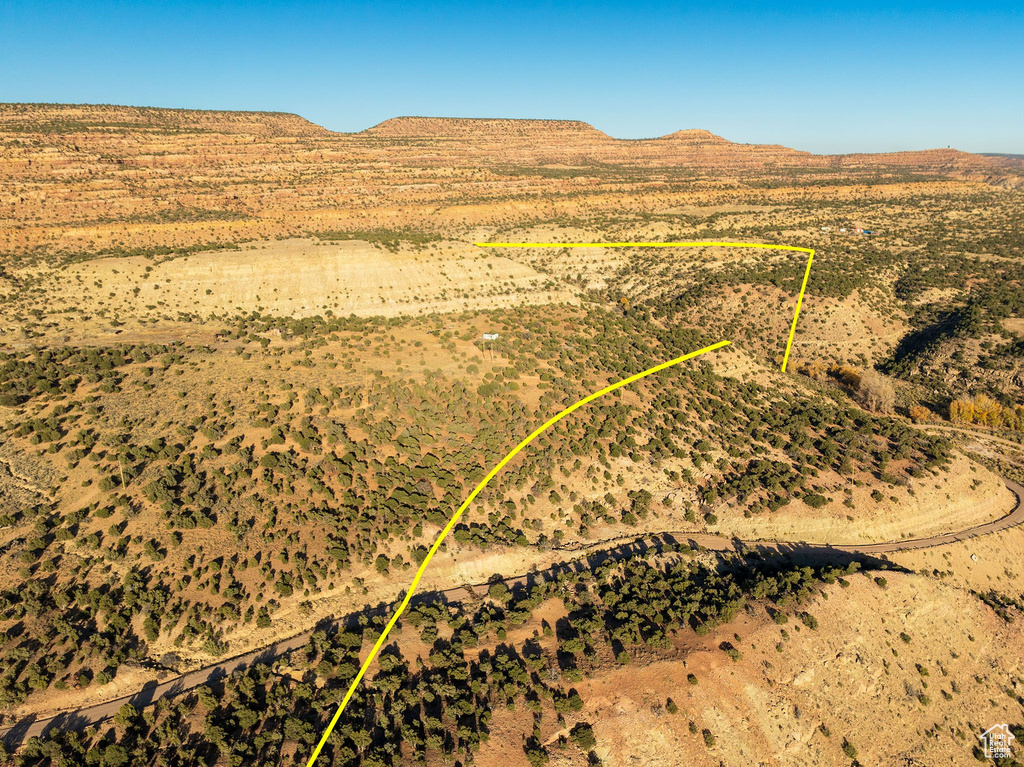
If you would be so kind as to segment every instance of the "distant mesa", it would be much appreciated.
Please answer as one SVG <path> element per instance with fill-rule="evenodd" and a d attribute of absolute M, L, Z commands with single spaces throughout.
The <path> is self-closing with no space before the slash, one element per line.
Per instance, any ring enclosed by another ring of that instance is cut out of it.
<path fill-rule="evenodd" d="M 689 129 L 685 130 L 679 130 L 661 137 L 659 140 L 701 145 L 705 144 L 712 145 L 720 145 L 733 143 L 726 139 L 707 130 L 701 129 Z"/>
<path fill-rule="evenodd" d="M 951 148 L 874 154 L 821 155 L 777 145 L 735 143 L 704 129 L 681 130 L 653 139 L 616 139 L 581 120 L 404 116 L 389 119 L 360 132 L 333 132 L 294 113 L 179 109 L 109 105 L 0 103 L 0 134 L 38 134 L 71 138 L 138 135 L 155 137 L 201 133 L 243 137 L 246 144 L 281 139 L 310 139 L 324 142 L 323 146 L 338 149 L 368 141 L 382 145 L 424 144 L 457 147 L 463 159 L 470 156 L 504 163 L 580 167 L 596 163 L 681 166 L 718 171 L 799 167 L 816 167 L 840 172 L 846 168 L 870 167 L 939 174 L 953 173 L 998 185 L 1024 186 L 1024 160 L 1016 155 L 972 155 Z"/>
<path fill-rule="evenodd" d="M 362 135 L 396 138 L 401 137 L 457 138 L 470 137 L 479 138 L 528 137 L 545 137 L 569 139 L 612 140 L 609 136 L 585 122 L 576 120 L 494 118 L 458 118 L 403 116 L 386 120 L 362 132 Z"/>
<path fill-rule="evenodd" d="M 432 138 L 468 138 L 485 140 L 489 138 L 547 138 L 590 143 L 642 143 L 655 141 L 695 147 L 730 146 L 732 142 L 707 130 L 701 129 L 680 130 L 656 139 L 618 139 L 608 135 L 586 122 L 577 120 L 513 118 L 460 118 L 403 116 L 386 120 L 357 134 L 392 138 L 411 137 Z"/>
<path fill-rule="evenodd" d="M 177 132 L 213 132 L 227 134 L 246 134 L 263 137 L 284 136 L 329 136 L 332 132 L 295 114 L 279 112 L 210 110 L 83 104 L 11 103 L 0 105 L 0 131 L 18 127 L 25 129 L 31 127 L 43 133 L 82 133 L 136 131 L 142 133 Z"/>

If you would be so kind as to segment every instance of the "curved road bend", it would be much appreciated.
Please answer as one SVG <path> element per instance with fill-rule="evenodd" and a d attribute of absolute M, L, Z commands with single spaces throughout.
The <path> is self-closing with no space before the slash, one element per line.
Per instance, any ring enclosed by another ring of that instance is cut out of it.
<path fill-rule="evenodd" d="M 10 747 L 16 747 L 32 736 L 38 736 L 50 728 L 81 729 L 113 717 L 126 702 L 140 708 L 161 698 L 173 696 L 259 663 L 270 663 L 285 653 L 304 647 L 313 633 L 313 629 L 257 650 L 145 687 L 138 692 L 105 702 L 38 720 L 28 718 L 11 727 L 0 730 L 0 736 Z M 721 536 L 683 532 L 672 534 L 695 541 L 711 550 L 722 551 L 734 549 L 737 545 L 782 550 L 795 545 L 826 551 L 831 550 L 849 554 L 869 556 L 935 547 L 1001 531 L 1024 523 L 1024 486 L 1003 477 L 1004 484 L 1017 496 L 1017 503 L 1011 512 L 1000 519 L 957 532 L 916 539 L 867 544 L 833 546 L 785 541 L 758 541 L 740 542 Z M 452 601 L 470 598 L 488 583 L 455 587 L 422 595 L 440 594 Z M 513 586 L 527 583 L 532 574 L 525 574 L 504 580 L 507 585 Z M 634 546 L 652 545 L 652 541 L 634 542 Z M 601 555 L 600 550 L 590 555 Z"/>

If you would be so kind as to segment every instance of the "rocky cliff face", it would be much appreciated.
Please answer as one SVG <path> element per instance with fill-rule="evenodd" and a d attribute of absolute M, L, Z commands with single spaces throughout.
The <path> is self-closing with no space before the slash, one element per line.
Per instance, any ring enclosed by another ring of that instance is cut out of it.
<path fill-rule="evenodd" d="M 457 153 L 451 160 L 467 156 L 510 162 L 584 164 L 593 161 L 616 164 L 689 165 L 697 168 L 764 167 L 772 166 L 915 169 L 938 173 L 964 171 L 1020 176 L 1024 169 L 1024 158 L 981 156 L 950 149 L 874 154 L 817 155 L 778 145 L 738 144 L 703 129 L 682 130 L 657 138 L 633 140 L 615 139 L 585 122 L 575 120 L 409 117 L 395 117 L 358 133 L 335 133 L 293 114 L 275 112 L 219 111 L 102 105 L 0 104 L 0 135 L 33 136 L 36 146 L 61 145 L 61 139 L 92 138 L 95 143 L 104 137 L 112 153 L 118 153 L 127 133 L 158 140 L 162 135 L 169 149 L 182 149 L 184 144 L 209 147 L 240 143 L 238 137 L 249 136 L 259 139 L 322 139 L 320 147 L 332 151 L 350 151 L 369 146 L 379 148 L 392 139 L 397 160 L 412 138 L 419 146 L 433 142 Z M 205 134 L 203 140 L 173 138 Z M 258 152 L 259 146 L 245 153 Z"/>
<path fill-rule="evenodd" d="M 534 139 L 539 138 L 559 138 L 568 141 L 615 141 L 586 122 L 570 120 L 463 118 L 401 117 L 387 120 L 362 132 L 358 135 L 400 138 L 411 137 L 446 139 L 451 138 L 476 140 L 516 138 Z"/>
<path fill-rule="evenodd" d="M 272 136 L 326 136 L 331 132 L 295 114 L 274 112 L 236 111 L 221 111 L 99 105 L 32 104 L 0 104 L 0 132 L 60 134 L 137 131 L 143 133 L 166 132 L 245 134 L 267 137 Z"/>
<path fill-rule="evenodd" d="M 777 145 L 751 145 L 737 144 L 703 129 L 680 130 L 662 137 L 645 139 L 615 139 L 583 121 L 559 120 L 400 117 L 386 121 L 354 136 L 396 139 L 413 139 L 456 146 L 461 153 L 513 163 L 583 165 L 594 163 L 655 165 L 684 165 L 699 168 L 733 168 L 796 163 L 828 164 L 828 159 Z"/>

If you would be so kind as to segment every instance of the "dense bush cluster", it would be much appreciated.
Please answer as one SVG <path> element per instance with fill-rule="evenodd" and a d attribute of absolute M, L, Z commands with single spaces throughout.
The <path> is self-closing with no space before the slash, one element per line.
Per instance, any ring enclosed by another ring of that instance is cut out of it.
<path fill-rule="evenodd" d="M 974 424 L 1024 431 L 1024 404 L 1018 404 L 1014 406 L 1005 406 L 988 396 L 982 394 L 971 398 L 963 399 L 954 399 L 949 406 L 949 420 L 955 423 Z"/>
<path fill-rule="evenodd" d="M 156 360 L 164 370 L 183 360 L 182 348 L 177 345 L 155 345 L 124 345 L 107 347 L 77 348 L 70 347 L 38 348 L 28 355 L 18 353 L 0 352 L 0 405 L 12 408 L 32 398 L 45 395 L 57 396 L 74 394 L 81 384 L 99 384 L 102 391 L 113 391 L 123 380 L 117 369 L 132 364 L 141 364 Z M 188 353 L 193 354 L 202 351 L 191 347 Z"/>

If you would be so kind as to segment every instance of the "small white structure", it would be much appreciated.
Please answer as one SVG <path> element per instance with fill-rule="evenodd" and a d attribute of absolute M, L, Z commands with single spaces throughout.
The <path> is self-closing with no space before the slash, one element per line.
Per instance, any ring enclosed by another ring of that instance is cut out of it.
<path fill-rule="evenodd" d="M 483 333 L 482 338 L 484 342 L 483 347 L 483 354 L 486 359 L 488 355 L 488 349 L 490 352 L 490 356 L 493 360 L 494 355 L 494 351 L 493 347 L 489 346 L 487 342 L 496 341 L 499 337 L 499 333 Z"/>

